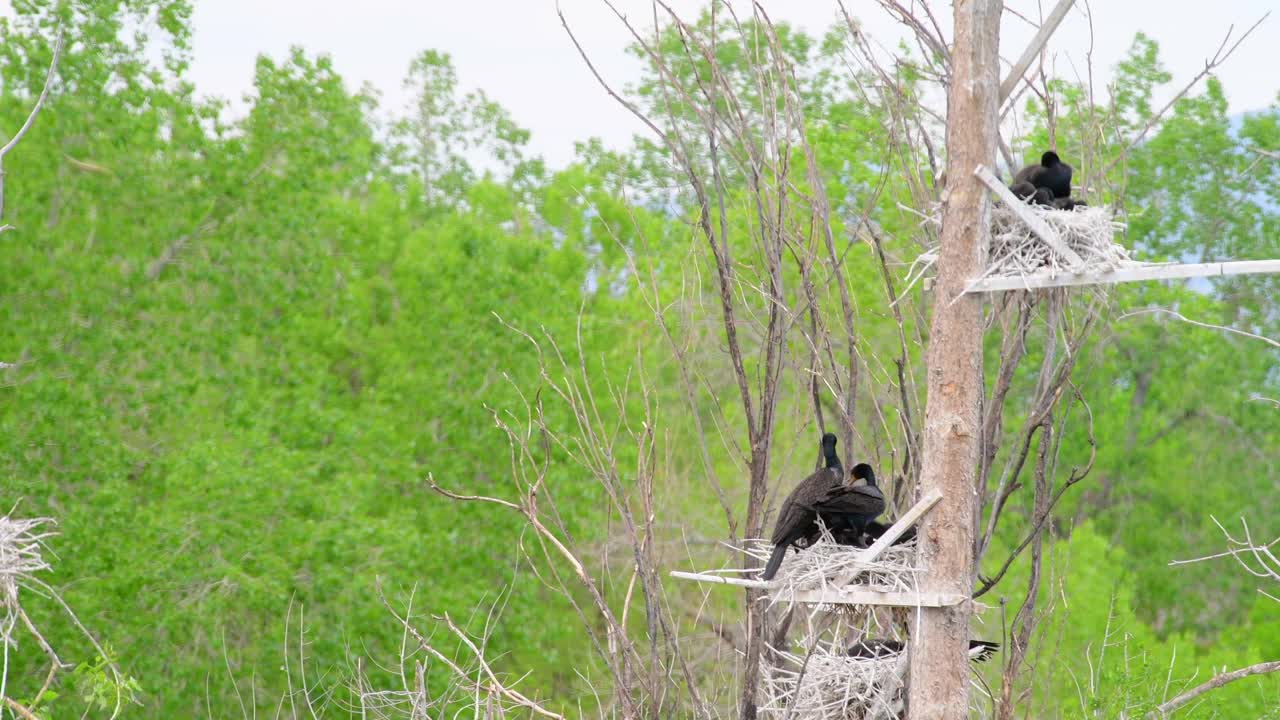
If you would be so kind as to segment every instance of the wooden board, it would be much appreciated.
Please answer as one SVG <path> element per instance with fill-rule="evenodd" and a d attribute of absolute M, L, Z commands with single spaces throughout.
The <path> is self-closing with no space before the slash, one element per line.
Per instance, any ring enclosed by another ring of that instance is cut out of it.
<path fill-rule="evenodd" d="M 1054 287 L 1091 285 L 1156 280 L 1224 276 L 1246 274 L 1267 274 L 1280 273 L 1280 260 L 1257 260 L 1198 264 L 1160 264 L 1144 265 L 1095 274 L 1066 272 L 1052 273 L 1039 273 L 1016 277 L 988 277 L 971 283 L 966 289 L 967 293 L 1020 290 Z"/>
<path fill-rule="evenodd" d="M 965 595 L 957 593 L 903 592 L 885 592 L 866 589 L 822 590 L 799 591 L 791 595 L 777 595 L 774 600 L 819 604 L 841 604 L 878 605 L 900 607 L 944 607 L 957 605 L 969 599 Z"/>

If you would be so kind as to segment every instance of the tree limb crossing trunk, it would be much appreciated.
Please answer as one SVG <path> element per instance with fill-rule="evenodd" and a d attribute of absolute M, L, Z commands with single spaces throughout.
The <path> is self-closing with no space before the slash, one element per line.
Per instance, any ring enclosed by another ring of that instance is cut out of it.
<path fill-rule="evenodd" d="M 920 560 L 925 570 L 922 591 L 971 594 L 974 581 L 973 543 L 982 395 L 982 301 L 963 294 L 967 283 L 980 275 L 987 245 L 990 204 L 987 190 L 973 174 L 977 165 L 991 165 L 995 160 L 998 126 L 1000 0 L 956 0 L 954 14 L 954 40 L 946 136 L 948 159 L 933 322 L 927 357 L 928 380 L 920 493 L 939 490 L 944 498 L 925 520 L 920 537 Z M 922 609 L 910 654 L 909 717 L 913 720 L 963 720 L 968 717 L 968 649 L 970 606 L 966 602 L 954 607 Z"/>

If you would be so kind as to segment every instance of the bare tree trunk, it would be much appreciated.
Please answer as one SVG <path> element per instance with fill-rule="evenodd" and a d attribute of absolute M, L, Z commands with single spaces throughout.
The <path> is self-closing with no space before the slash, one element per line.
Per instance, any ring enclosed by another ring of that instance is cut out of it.
<path fill-rule="evenodd" d="M 970 594 L 974 580 L 974 513 L 981 420 L 982 381 L 982 302 L 979 296 L 961 296 L 966 282 L 980 274 L 988 236 L 989 194 L 972 173 L 978 164 L 995 165 L 999 87 L 998 39 L 1002 3 L 998 0 L 961 0 L 955 3 L 951 82 L 949 89 L 946 139 L 948 159 L 933 322 L 927 357 L 928 377 L 920 493 L 938 488 L 944 497 L 927 518 L 921 535 L 920 560 L 926 569 L 922 590 Z M 909 717 L 913 720 L 961 720 L 968 717 L 968 645 L 970 608 L 963 603 L 952 608 L 923 608 L 910 655 Z"/>

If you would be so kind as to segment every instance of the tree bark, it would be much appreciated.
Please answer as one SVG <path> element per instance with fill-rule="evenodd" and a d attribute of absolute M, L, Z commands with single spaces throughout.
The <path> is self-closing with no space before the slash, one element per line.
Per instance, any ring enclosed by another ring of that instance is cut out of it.
<path fill-rule="evenodd" d="M 920 560 L 925 570 L 921 590 L 968 594 L 973 590 L 976 483 L 981 430 L 982 374 L 982 296 L 962 294 L 967 281 L 980 275 L 988 239 L 989 193 L 972 173 L 979 164 L 994 166 L 998 129 L 1000 0 L 956 0 L 954 12 L 954 38 L 946 136 L 948 158 L 933 322 L 927 357 L 928 374 L 920 494 L 937 488 L 944 498 L 926 518 L 920 538 Z M 913 720 L 962 720 L 968 717 L 968 648 L 970 608 L 967 603 L 947 608 L 922 608 L 910 655 L 909 717 Z"/>

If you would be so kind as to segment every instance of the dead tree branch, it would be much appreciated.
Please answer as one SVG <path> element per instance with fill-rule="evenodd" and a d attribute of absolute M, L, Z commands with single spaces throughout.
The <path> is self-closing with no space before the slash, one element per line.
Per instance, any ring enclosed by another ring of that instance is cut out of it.
<path fill-rule="evenodd" d="M 1235 681 L 1249 676 L 1265 674 L 1280 671 L 1280 660 L 1255 664 L 1232 671 L 1222 673 L 1160 705 L 1148 715 L 1148 718 L 1162 718 L 1189 703 L 1201 695 Z"/>
<path fill-rule="evenodd" d="M 60 28 L 56 34 L 51 62 L 41 91 L 33 107 L 23 124 L 13 137 L 0 148 L 0 219 L 3 219 L 4 205 L 4 177 L 3 162 L 6 155 L 13 150 L 31 128 L 42 109 L 48 97 L 61 55 L 63 43 L 63 35 Z M 13 225 L 0 225 L 0 232 L 13 229 Z"/>

